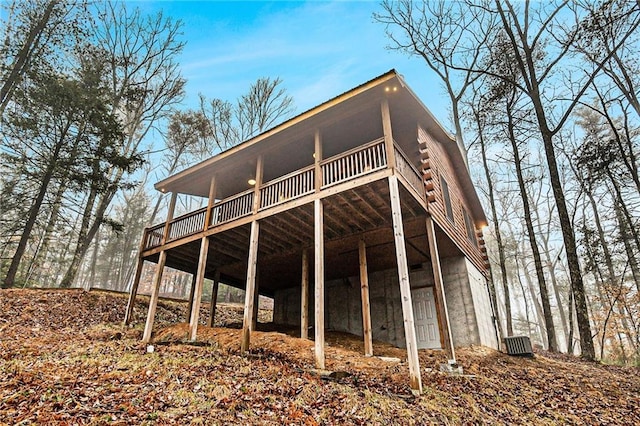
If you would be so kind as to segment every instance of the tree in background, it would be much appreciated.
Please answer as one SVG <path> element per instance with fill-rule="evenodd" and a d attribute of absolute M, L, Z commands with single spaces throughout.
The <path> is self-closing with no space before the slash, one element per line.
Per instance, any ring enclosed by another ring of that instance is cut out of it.
<path fill-rule="evenodd" d="M 103 77 L 110 90 L 110 101 L 122 124 L 125 136 L 123 142 L 113 154 L 125 161 L 103 170 L 94 163 L 92 170 L 93 176 L 102 175 L 108 184 L 104 187 L 92 186 L 83 210 L 83 220 L 79 229 L 71 262 L 61 281 L 61 287 L 70 287 L 74 281 L 81 263 L 98 229 L 105 221 L 105 213 L 120 188 L 132 187 L 126 178 L 141 164 L 141 145 L 147 133 L 168 114 L 171 107 L 181 101 L 185 82 L 180 73 L 177 58 L 185 44 L 179 40 L 181 22 L 175 22 L 159 13 L 155 16 L 143 16 L 139 9 L 129 10 L 124 3 L 107 2 L 97 5 L 98 18 L 95 35 L 95 54 L 104 56 L 106 64 Z"/>
<path fill-rule="evenodd" d="M 383 2 L 382 7 L 388 13 L 384 16 L 373 15 L 378 21 L 393 27 L 392 40 L 397 47 L 419 52 L 432 70 L 434 63 L 446 62 L 448 69 L 464 76 L 470 74 L 469 81 L 485 76 L 498 80 L 518 91 L 532 111 L 531 117 L 545 154 L 547 174 L 555 205 L 554 211 L 558 218 L 569 274 L 583 357 L 594 360 L 595 355 L 591 333 L 586 293 L 578 254 L 572 213 L 568 205 L 561 161 L 557 148 L 563 130 L 572 119 L 576 107 L 593 87 L 593 83 L 603 75 L 616 75 L 628 60 L 623 54 L 635 37 L 640 20 L 640 3 L 617 1 L 590 4 L 566 1 L 515 4 L 508 1 L 484 1 L 479 3 L 468 1 L 457 3 L 453 10 L 459 10 L 460 18 L 443 33 L 426 30 L 451 21 L 449 14 L 441 12 L 441 8 L 408 2 L 392 3 Z M 501 68 L 490 68 L 488 64 L 495 64 L 500 58 L 491 57 L 492 43 L 500 37 L 513 59 Z M 606 46 L 590 56 L 586 55 L 586 40 L 596 40 L 595 45 Z M 629 92 L 631 79 L 624 77 L 617 84 L 622 92 Z M 431 42 L 430 49 L 416 49 L 416 39 L 426 46 L 425 40 Z M 445 87 L 449 88 L 454 76 L 444 74 Z M 493 22 L 495 26 L 481 26 L 479 22 Z M 551 319 L 545 306 L 547 322 Z M 626 216 L 624 210 L 620 209 L 622 219 Z"/>
<path fill-rule="evenodd" d="M 209 145 L 207 152 L 210 156 L 217 150 L 224 150 L 236 145 L 274 126 L 278 121 L 291 116 L 294 110 L 293 99 L 282 86 L 282 80 L 278 78 L 273 79 L 268 78 L 260 78 L 250 86 L 247 93 L 241 96 L 233 103 L 215 98 L 208 101 L 205 96 L 200 95 L 201 112 L 207 118 L 209 125 L 208 136 L 213 143 Z"/>

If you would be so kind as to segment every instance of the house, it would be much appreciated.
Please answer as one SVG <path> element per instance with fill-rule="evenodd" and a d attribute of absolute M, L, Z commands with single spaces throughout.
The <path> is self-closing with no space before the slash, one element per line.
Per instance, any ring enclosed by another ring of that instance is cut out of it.
<path fill-rule="evenodd" d="M 125 322 L 130 321 L 143 261 L 158 263 L 143 339 L 149 342 L 163 269 L 168 266 L 194 274 L 190 338 L 195 339 L 204 277 L 214 279 L 214 292 L 220 281 L 246 289 L 241 350 L 249 350 L 251 330 L 255 328 L 258 293 L 274 298 L 274 322 L 300 326 L 300 338 L 308 338 L 308 330 L 313 329 L 317 368 L 324 368 L 324 329 L 339 330 L 363 336 L 366 354 L 371 355 L 373 338 L 406 348 L 412 388 L 421 389 L 418 349 L 443 347 L 455 361 L 455 346 L 478 345 L 497 347 L 498 342 L 487 285 L 487 260 L 481 230 L 487 222 L 462 156 L 452 136 L 445 131 L 394 69 L 295 117 L 243 143 L 155 184 L 158 190 L 172 194 L 167 221 L 145 230 Z M 207 199 L 207 207 L 179 217 L 173 217 L 177 194 L 189 194 Z"/>

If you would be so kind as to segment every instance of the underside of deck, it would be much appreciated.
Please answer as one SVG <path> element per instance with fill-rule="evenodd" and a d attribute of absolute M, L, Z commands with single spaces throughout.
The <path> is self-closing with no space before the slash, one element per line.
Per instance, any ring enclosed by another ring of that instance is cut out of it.
<path fill-rule="evenodd" d="M 325 276 L 328 280 L 358 275 L 358 240 L 366 240 L 368 268 L 372 272 L 396 267 L 396 262 L 388 180 L 384 178 L 366 185 L 360 186 L 323 198 L 324 213 L 325 265 Z M 313 201 L 261 219 L 258 249 L 258 287 L 261 295 L 272 296 L 275 290 L 300 285 L 302 269 L 301 255 L 304 249 L 313 250 L 314 224 Z M 240 288 L 245 288 L 249 247 L 250 223 L 245 223 L 238 226 L 210 235 L 205 277 L 212 279 L 217 270 L 221 275 L 221 282 Z M 400 197 L 405 228 L 405 243 L 409 265 L 420 264 L 429 260 L 429 249 L 425 225 L 426 211 L 423 204 L 408 190 L 400 184 Z M 198 263 L 200 243 L 198 239 L 166 250 L 166 266 L 195 274 Z M 436 232 L 441 257 L 457 255 L 459 251 L 443 233 Z M 158 262 L 158 252 L 144 257 L 147 261 Z"/>

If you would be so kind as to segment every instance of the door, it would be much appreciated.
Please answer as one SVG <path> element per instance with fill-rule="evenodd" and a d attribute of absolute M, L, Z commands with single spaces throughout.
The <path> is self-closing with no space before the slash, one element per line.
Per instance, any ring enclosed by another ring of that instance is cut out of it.
<path fill-rule="evenodd" d="M 414 289 L 411 292 L 416 334 L 418 349 L 437 349 L 441 348 L 438 324 L 432 287 L 424 287 L 426 288 Z"/>

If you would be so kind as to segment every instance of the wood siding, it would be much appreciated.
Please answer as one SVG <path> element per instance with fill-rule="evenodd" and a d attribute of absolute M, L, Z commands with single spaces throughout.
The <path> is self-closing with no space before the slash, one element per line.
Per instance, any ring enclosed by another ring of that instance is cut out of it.
<path fill-rule="evenodd" d="M 429 205 L 429 210 L 434 220 L 440 227 L 456 244 L 477 268 L 483 272 L 487 271 L 483 254 L 479 247 L 480 243 L 476 241 L 472 241 L 468 238 L 463 209 L 469 214 L 477 235 L 478 231 L 475 226 L 476 219 L 471 216 L 471 209 L 461 190 L 461 186 L 457 177 L 457 173 L 468 173 L 467 170 L 454 170 L 444 147 L 419 126 L 418 129 L 418 142 L 420 146 L 423 172 Z M 448 218 L 441 183 L 441 177 L 447 182 L 453 213 L 453 222 Z"/>

